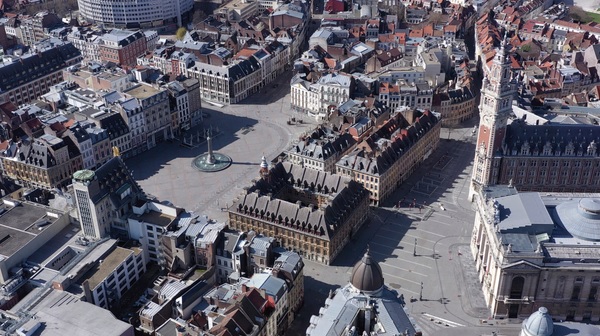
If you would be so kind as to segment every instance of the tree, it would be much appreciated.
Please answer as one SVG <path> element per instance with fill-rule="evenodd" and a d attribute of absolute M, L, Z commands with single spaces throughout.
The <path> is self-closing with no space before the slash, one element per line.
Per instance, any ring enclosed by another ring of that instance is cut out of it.
<path fill-rule="evenodd" d="M 186 28 L 182 27 L 180 27 L 176 32 L 176 36 L 177 40 L 183 40 L 187 32 Z"/>
<path fill-rule="evenodd" d="M 587 23 L 592 21 L 593 19 L 584 9 L 578 6 L 571 6 L 569 9 L 569 15 L 573 21 L 575 21 L 581 23 Z"/>

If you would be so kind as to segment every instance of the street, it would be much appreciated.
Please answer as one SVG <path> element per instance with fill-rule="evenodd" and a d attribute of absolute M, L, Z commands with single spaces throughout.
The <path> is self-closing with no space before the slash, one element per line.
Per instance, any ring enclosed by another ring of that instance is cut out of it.
<path fill-rule="evenodd" d="M 476 136 L 472 133 L 474 120 L 458 128 L 442 128 L 440 146 L 395 193 L 378 208 L 373 209 L 372 218 L 346 247 L 331 267 L 305 260 L 305 304 L 288 332 L 289 336 L 304 335 L 311 315 L 317 314 L 329 292 L 348 283 L 352 267 L 369 245 L 372 256 L 380 263 L 387 285 L 404 297 L 409 311 L 425 335 L 439 335 L 443 329 L 478 328 L 497 330 L 498 326 L 487 320 L 489 316 L 476 275 L 471 271 L 474 267 L 468 246 L 475 214 L 467 198 Z M 289 146 L 298 136 L 314 127 L 316 122 L 289 110 L 289 73 L 238 105 L 225 106 L 221 108 L 205 105 L 208 116 L 203 127 L 219 128 L 222 134 L 213 140 L 214 150 L 230 156 L 233 160 L 232 166 L 222 172 L 202 173 L 190 167 L 192 159 L 206 151 L 206 144 L 190 149 L 175 143 L 165 143 L 127 162 L 145 192 L 182 207 L 224 222 L 227 218 L 226 208 L 258 174 L 260 160 L 263 155 L 271 160 Z M 287 124 L 292 117 L 302 119 L 304 123 Z"/>
<path fill-rule="evenodd" d="M 287 336 L 302 336 L 312 315 L 317 315 L 330 290 L 346 284 L 349 280 L 353 266 L 362 256 L 368 245 L 372 256 L 380 263 L 387 286 L 404 297 L 407 309 L 425 335 L 448 335 L 451 329 L 468 331 L 477 330 L 482 332 L 505 331 L 513 335 L 518 325 L 509 326 L 504 323 L 500 326 L 494 321 L 488 321 L 489 314 L 474 269 L 469 244 L 474 217 L 474 213 L 467 199 L 474 149 L 475 136 L 472 132 L 474 121 L 455 129 L 442 129 L 440 146 L 419 168 L 381 207 L 373 209 L 372 219 L 356 236 L 356 241 L 349 243 L 331 267 L 305 261 L 305 297 L 310 297 Z M 424 207 L 408 207 L 414 202 Z M 396 207 L 403 200 L 401 209 Z"/>

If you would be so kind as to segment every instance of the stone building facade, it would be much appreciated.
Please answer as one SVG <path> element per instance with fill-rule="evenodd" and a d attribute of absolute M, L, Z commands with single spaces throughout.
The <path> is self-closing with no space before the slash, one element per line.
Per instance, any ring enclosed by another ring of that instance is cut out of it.
<path fill-rule="evenodd" d="M 600 284 L 600 254 L 595 244 L 600 237 L 600 194 L 547 193 L 542 194 L 531 192 L 518 193 L 513 186 L 492 186 L 475 194 L 476 214 L 471 243 L 471 248 L 486 302 L 493 318 L 510 318 L 525 317 L 546 306 L 555 318 L 561 320 L 596 322 L 600 321 L 600 308 L 598 304 Z"/>
<path fill-rule="evenodd" d="M 433 100 L 432 109 L 442 115 L 442 125 L 446 127 L 456 126 L 465 121 L 473 117 L 477 113 L 476 104 L 476 97 L 468 87 L 450 90 L 433 95 Z"/>
<path fill-rule="evenodd" d="M 480 108 L 481 116 L 472 178 L 471 197 L 481 186 L 513 183 L 520 191 L 579 192 L 597 192 L 600 187 L 600 159 L 598 149 L 600 138 L 600 130 L 597 126 L 600 119 L 593 115 L 582 116 L 575 114 L 561 116 L 549 123 L 539 124 L 529 124 L 525 118 L 512 120 L 509 124 L 509 116 L 513 110 L 512 101 L 515 88 L 511 82 L 510 62 L 503 46 L 493 60 L 487 74 L 490 79 L 484 79 Z M 563 124 L 559 119 L 566 119 Z"/>
<path fill-rule="evenodd" d="M 261 234 L 276 238 L 284 248 L 298 252 L 303 258 L 327 264 L 331 263 L 350 239 L 360 228 L 367 218 L 369 211 L 369 201 L 368 192 L 358 183 L 342 176 L 305 168 L 285 162 L 276 164 L 270 171 L 264 159 L 261 170 L 261 178 L 233 203 L 229 210 L 230 228 L 241 231 L 253 230 Z"/>
<path fill-rule="evenodd" d="M 371 203 L 377 205 L 392 193 L 432 152 L 437 146 L 439 142 L 441 125 L 438 114 L 428 111 L 414 111 L 410 110 L 404 115 L 399 113 L 389 119 L 361 142 L 356 145 L 355 149 L 340 159 L 336 165 L 337 174 L 350 178 L 362 184 L 370 193 Z"/>
<path fill-rule="evenodd" d="M 12 179 L 22 186 L 50 190 L 67 186 L 70 182 L 72 174 L 83 167 L 83 162 L 81 154 L 76 147 L 70 138 L 61 139 L 51 135 L 46 134 L 32 141 L 24 141 L 20 143 L 18 149 L 14 146 L 7 150 L 1 158 L 3 168 L 6 176 Z"/>

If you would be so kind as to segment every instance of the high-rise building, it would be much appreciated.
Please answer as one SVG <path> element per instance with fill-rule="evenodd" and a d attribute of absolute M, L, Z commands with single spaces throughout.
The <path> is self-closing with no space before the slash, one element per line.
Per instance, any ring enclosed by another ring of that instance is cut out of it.
<path fill-rule="evenodd" d="M 114 157 L 95 171 L 87 170 L 81 170 L 73 173 L 73 186 L 79 218 L 83 234 L 87 237 L 98 239 L 106 237 L 112 232 L 116 235 L 128 235 L 127 218 L 132 211 L 133 205 L 142 195 L 142 191 L 133 178 L 130 172 L 120 157 Z"/>
<path fill-rule="evenodd" d="M 170 22 L 176 22 L 181 26 L 181 16 L 193 9 L 194 0 L 172 0 L 168 1 L 146 0 L 128 0 L 124 1 L 118 0 L 78 0 L 78 6 L 80 15 L 88 21 L 113 27 L 138 27 L 146 28 L 164 25 Z"/>

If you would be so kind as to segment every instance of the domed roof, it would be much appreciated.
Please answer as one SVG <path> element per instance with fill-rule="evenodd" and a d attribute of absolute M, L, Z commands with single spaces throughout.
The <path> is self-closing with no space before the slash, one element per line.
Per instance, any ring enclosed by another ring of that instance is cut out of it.
<path fill-rule="evenodd" d="M 262 155 L 260 167 L 266 169 L 268 168 L 268 164 L 264 155 L 263 157 Z"/>
<path fill-rule="evenodd" d="M 381 268 L 376 261 L 372 259 L 368 248 L 362 259 L 356 263 L 353 269 L 351 277 L 351 284 L 357 289 L 363 292 L 375 292 L 381 289 L 384 284 L 384 280 Z"/>
<path fill-rule="evenodd" d="M 551 336 L 554 330 L 553 326 L 553 322 L 547 308 L 541 307 L 529 317 L 523 323 L 522 335 L 531 336 Z"/>
<path fill-rule="evenodd" d="M 562 203 L 556 206 L 556 212 L 561 223 L 569 233 L 576 237 L 590 241 L 600 241 L 600 199 L 592 198 L 581 198 L 583 199 Z"/>

